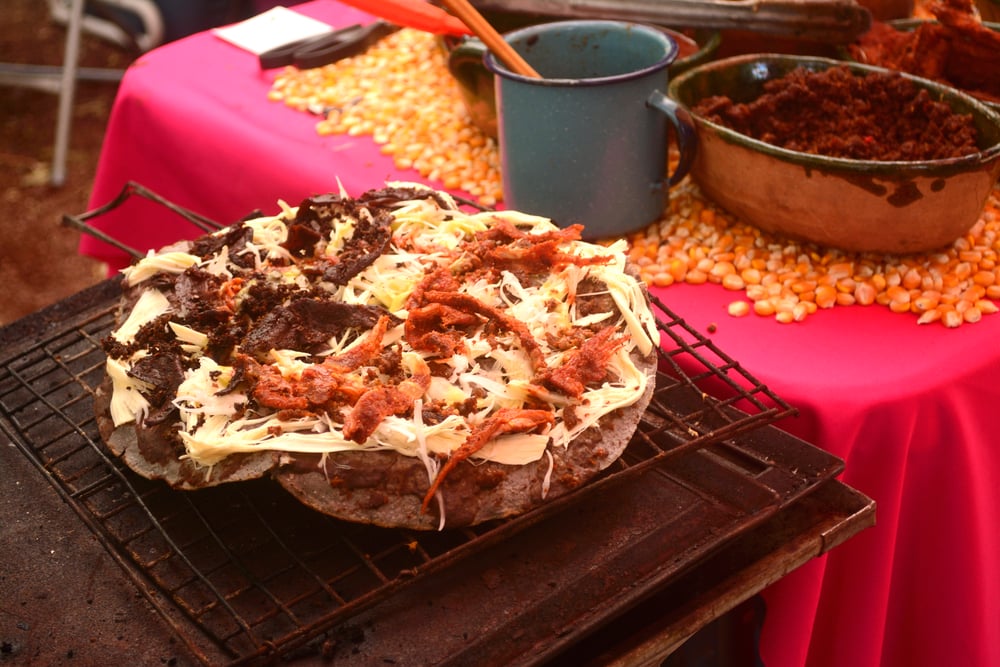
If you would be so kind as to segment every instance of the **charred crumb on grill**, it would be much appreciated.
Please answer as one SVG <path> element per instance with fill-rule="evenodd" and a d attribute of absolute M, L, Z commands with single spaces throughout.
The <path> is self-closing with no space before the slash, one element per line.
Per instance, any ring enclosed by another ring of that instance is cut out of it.
<path fill-rule="evenodd" d="M 236 314 L 251 320 L 256 320 L 290 300 L 296 295 L 302 293 L 302 289 L 296 285 L 287 283 L 271 283 L 261 280 L 251 280 L 244 288 L 244 293 L 238 301 L 236 307 Z"/>
<path fill-rule="evenodd" d="M 563 410 L 563 419 L 564 423 L 568 429 L 574 429 L 580 421 L 576 413 L 576 405 L 568 405 Z"/>
<path fill-rule="evenodd" d="M 391 240 L 391 224 L 393 220 L 391 213 L 380 208 L 369 207 L 359 200 L 346 199 L 338 195 L 324 195 L 306 199 L 299 208 L 292 226 L 301 228 L 295 235 L 306 235 L 306 230 L 310 230 L 321 239 L 328 238 L 336 220 L 351 220 L 354 226 L 353 232 L 335 258 L 319 257 L 314 262 L 302 264 L 303 273 L 314 278 L 319 277 L 335 285 L 343 285 L 373 263 L 380 256 L 384 253 Z M 303 248 L 294 248 L 302 254 Z M 312 246 L 314 250 L 319 247 L 318 243 Z"/>
<path fill-rule="evenodd" d="M 180 318 L 196 327 L 201 324 L 209 325 L 230 319 L 230 311 L 224 301 L 221 291 L 225 278 L 195 267 L 191 267 L 178 275 L 169 296 L 172 305 Z"/>
<path fill-rule="evenodd" d="M 617 306 L 606 285 L 601 281 L 588 277 L 581 281 L 577 287 L 576 306 L 578 316 L 582 318 L 591 315 L 612 312 L 616 312 Z"/>
<path fill-rule="evenodd" d="M 155 351 L 135 361 L 128 372 L 130 376 L 144 383 L 148 388 L 142 393 L 152 406 L 145 419 L 151 422 L 159 422 L 174 414 L 176 410 L 172 403 L 178 386 L 183 382 L 186 365 L 184 359 L 178 351 Z"/>
<path fill-rule="evenodd" d="M 298 258 L 311 257 L 315 255 L 318 247 L 325 237 L 317 230 L 305 225 L 292 223 L 287 226 L 287 234 L 286 241 L 281 245 L 294 257 Z"/>
<path fill-rule="evenodd" d="M 231 263 L 242 268 L 252 268 L 254 264 L 254 254 L 249 252 L 243 252 L 253 238 L 253 229 L 244 225 L 240 224 L 228 228 L 222 233 L 218 235 L 209 235 L 201 237 L 191 242 L 190 253 L 203 258 L 212 256 L 221 251 L 224 247 L 228 247 L 229 258 Z"/>
<path fill-rule="evenodd" d="M 440 193 L 434 190 L 411 187 L 387 187 L 367 191 L 358 198 L 361 202 L 381 207 L 390 207 L 406 201 L 425 199 L 433 200 L 440 208 L 448 210 L 455 210 L 453 203 Z"/>
<path fill-rule="evenodd" d="M 270 349 L 295 349 L 303 352 L 316 353 L 326 346 L 331 337 L 344 335 L 352 331 L 358 333 L 372 329 L 381 316 L 388 316 L 394 324 L 400 321 L 382 308 L 309 298 L 300 298 L 274 308 L 253 324 L 239 346 L 243 352 L 260 357 L 267 354 Z"/>

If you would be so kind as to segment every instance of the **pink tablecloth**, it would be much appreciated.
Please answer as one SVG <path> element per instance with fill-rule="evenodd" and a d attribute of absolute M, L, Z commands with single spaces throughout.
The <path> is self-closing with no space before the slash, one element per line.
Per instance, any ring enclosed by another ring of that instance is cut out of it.
<path fill-rule="evenodd" d="M 800 568 L 766 591 L 768 610 L 762 637 L 762 653 L 768 667 L 1000 665 L 1000 439 L 992 411 L 1000 401 L 1000 315 L 954 330 L 916 324 L 914 319 L 877 307 L 852 307 L 820 312 L 801 323 L 786 326 L 758 316 L 733 319 L 724 311 L 733 294 L 717 287 L 679 285 L 658 292 L 671 308 L 704 332 L 714 323 L 713 341 L 802 413 L 780 425 L 847 461 L 843 481 L 877 500 L 877 525 Z M 93 207 L 111 200 L 128 179 L 136 181 L 177 203 L 222 222 L 232 221 L 257 208 L 274 212 L 279 198 L 294 204 L 307 195 L 338 189 L 338 179 L 352 195 L 380 185 L 387 179 L 422 181 L 415 172 L 400 172 L 366 137 L 317 137 L 314 118 L 266 99 L 274 72 L 260 72 L 255 57 L 204 33 L 144 54 L 127 73 L 114 108 L 92 196 Z M 141 200 L 97 221 L 112 236 L 141 251 L 200 232 Z M 340 27 L 367 17 L 329 0 L 298 5 L 296 9 Z M 118 267 L 128 260 L 121 252 L 87 238 L 80 250 Z"/>
<path fill-rule="evenodd" d="M 91 199 L 92 208 L 112 200 L 126 182 L 135 181 L 173 202 L 222 223 L 230 223 L 257 209 L 274 214 L 279 198 L 295 206 L 307 195 L 337 191 L 340 182 L 351 195 L 380 186 L 388 179 L 427 182 L 416 172 L 400 174 L 391 157 L 383 155 L 369 138 L 342 136 L 320 137 L 314 129 L 319 118 L 266 99 L 278 70 L 260 70 L 258 58 L 206 32 L 161 47 L 140 57 L 126 72 L 113 108 Z M 143 252 L 201 231 L 156 205 L 133 198 L 125 207 L 98 219 L 96 225 L 124 244 Z M 340 28 L 372 18 L 344 5 L 329 1 L 303 4 L 293 8 Z M 127 253 L 87 237 L 81 242 L 81 252 L 107 262 L 113 270 L 129 264 Z"/>

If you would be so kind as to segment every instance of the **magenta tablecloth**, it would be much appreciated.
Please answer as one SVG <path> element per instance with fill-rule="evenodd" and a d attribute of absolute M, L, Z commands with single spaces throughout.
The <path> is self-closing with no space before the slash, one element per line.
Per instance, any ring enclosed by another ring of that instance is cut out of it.
<path fill-rule="evenodd" d="M 802 413 L 780 425 L 847 461 L 843 481 L 877 500 L 877 525 L 795 571 L 766 591 L 767 615 L 762 638 L 762 653 L 768 667 L 919 667 L 1000 665 L 1000 439 L 993 411 L 1000 402 L 1000 315 L 950 331 L 939 325 L 917 326 L 913 317 L 894 314 L 879 306 L 824 310 L 793 326 L 754 316 L 732 319 L 724 308 L 734 295 L 717 287 L 680 285 L 657 291 L 670 307 L 703 332 L 714 324 L 713 341 Z M 275 72 L 261 72 L 255 57 L 204 32 L 144 54 L 127 72 L 114 107 L 92 195 L 92 207 L 108 202 L 131 179 L 170 199 L 220 222 L 232 222 L 253 210 L 276 211 L 278 198 L 296 204 L 304 196 L 338 189 L 338 179 L 351 195 L 379 186 L 387 179 L 426 182 L 414 172 L 402 172 L 365 137 L 317 136 L 314 118 L 266 99 Z M 138 201 L 96 221 L 103 231 L 142 251 L 200 232 L 150 203 Z M 330 0 L 297 5 L 296 10 L 339 26 L 369 18 Z M 128 257 L 111 247 L 85 237 L 80 251 L 120 268 Z"/>

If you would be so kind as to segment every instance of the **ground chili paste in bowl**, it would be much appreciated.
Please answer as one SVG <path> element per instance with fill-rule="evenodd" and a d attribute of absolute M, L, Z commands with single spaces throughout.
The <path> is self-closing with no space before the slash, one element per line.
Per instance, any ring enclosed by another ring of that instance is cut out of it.
<path fill-rule="evenodd" d="M 669 94 L 692 113 L 698 135 L 698 154 L 690 176 L 709 197 L 747 222 L 770 231 L 845 250 L 902 253 L 926 251 L 952 243 L 976 222 L 1000 172 L 1000 116 L 978 100 L 945 85 L 882 68 L 817 57 L 754 53 L 711 62 L 683 74 L 670 83 Z"/>
<path fill-rule="evenodd" d="M 780 78 L 766 81 L 762 95 L 747 103 L 737 103 L 725 95 L 703 98 L 691 110 L 707 119 L 758 140 L 793 151 L 855 160 L 906 161 L 938 160 L 978 153 L 977 131 L 971 114 L 956 113 L 948 103 L 934 98 L 927 89 L 917 86 L 913 80 L 887 72 L 876 72 L 856 77 L 845 65 L 820 71 L 798 68 Z"/>

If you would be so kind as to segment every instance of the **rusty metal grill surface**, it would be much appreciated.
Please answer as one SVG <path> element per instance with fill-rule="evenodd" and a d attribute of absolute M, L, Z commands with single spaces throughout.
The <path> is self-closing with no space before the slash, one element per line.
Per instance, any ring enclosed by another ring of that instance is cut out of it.
<path fill-rule="evenodd" d="M 615 493 L 623 481 L 656 478 L 683 490 L 690 507 L 652 508 L 652 516 L 690 511 L 716 522 L 675 550 L 677 562 L 660 576 L 682 570 L 687 560 L 700 558 L 838 474 L 843 466 L 838 459 L 792 439 L 771 437 L 773 422 L 795 411 L 659 301 L 655 303 L 663 339 L 659 377 L 652 402 L 625 455 L 597 481 L 521 517 L 468 529 L 424 533 L 356 525 L 336 520 L 303 507 L 269 480 L 230 484 L 194 492 L 179 492 L 135 475 L 110 454 L 101 441 L 93 414 L 92 393 L 103 377 L 105 358 L 99 343 L 112 329 L 119 290 L 117 281 L 109 280 L 0 330 L 0 428 L 64 498 L 196 657 L 206 664 L 259 662 L 316 650 L 326 636 L 342 631 L 346 622 L 433 574 L 460 568 L 475 554 L 602 493 Z"/>

